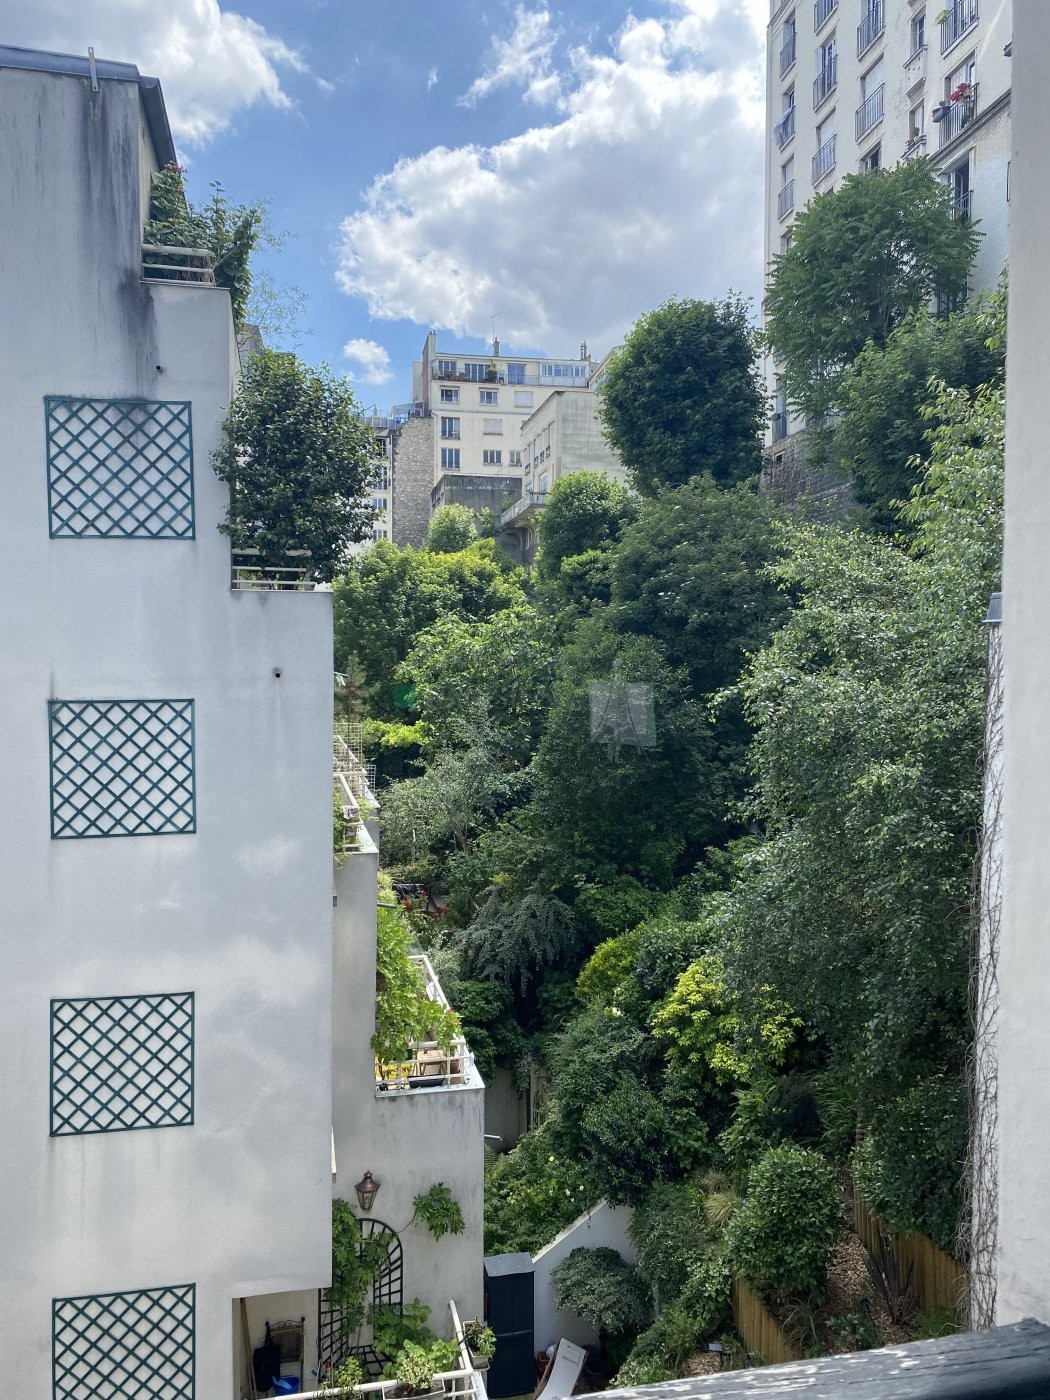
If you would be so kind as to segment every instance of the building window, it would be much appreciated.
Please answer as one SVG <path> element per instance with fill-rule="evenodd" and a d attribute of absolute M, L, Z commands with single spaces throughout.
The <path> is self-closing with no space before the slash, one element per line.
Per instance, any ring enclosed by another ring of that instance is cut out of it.
<path fill-rule="evenodd" d="M 90 538 L 193 539 L 194 525 L 191 411 L 190 403 L 48 396 L 45 402 L 50 538 Z"/>
<path fill-rule="evenodd" d="M 955 217 L 969 218 L 971 214 L 971 202 L 970 163 L 968 156 L 948 172 L 946 179 L 952 194 L 952 212 Z"/>
<path fill-rule="evenodd" d="M 788 426 L 788 418 L 785 382 L 783 375 L 776 375 L 774 409 L 772 420 L 772 436 L 773 442 L 781 441 L 787 436 Z"/>
<path fill-rule="evenodd" d="M 881 144 L 876 144 L 860 159 L 860 170 L 863 172 L 870 172 L 879 169 L 881 165 Z"/>
<path fill-rule="evenodd" d="M 503 420 L 496 418 L 485 418 L 483 421 L 483 435 L 502 435 L 503 431 Z"/>
<path fill-rule="evenodd" d="M 194 1119 L 194 993 L 51 1001 L 51 1088 L 50 1133 L 51 1137 L 140 1129 L 191 1126 Z"/>
<path fill-rule="evenodd" d="M 796 21 L 795 12 L 793 11 L 785 18 L 783 26 L 779 61 L 781 78 L 786 75 L 795 62 L 796 56 Z"/>
<path fill-rule="evenodd" d="M 836 146 L 835 115 L 833 114 L 819 124 L 816 130 L 817 151 L 812 160 L 812 181 L 815 185 L 834 168 L 836 160 Z"/>
<path fill-rule="evenodd" d="M 390 469 L 389 464 L 385 463 L 381 466 L 378 478 L 377 487 L 379 490 L 388 491 L 390 486 Z"/>
<path fill-rule="evenodd" d="M 483 465 L 502 465 L 502 450 L 483 450 Z"/>
<path fill-rule="evenodd" d="M 479 396 L 480 406 L 494 406 L 498 405 L 498 390 L 494 389 L 479 389 Z"/>
<path fill-rule="evenodd" d="M 946 53 L 977 23 L 979 16 L 979 7 L 978 0 L 955 0 L 941 12 L 940 27 L 940 46 L 942 55 Z"/>
<path fill-rule="evenodd" d="M 507 381 L 511 384 L 524 384 L 526 381 L 526 365 L 523 363 L 507 363 Z"/>
<path fill-rule="evenodd" d="M 857 31 L 857 53 L 858 57 L 863 55 L 883 32 L 884 28 L 884 13 L 883 0 L 866 0 L 866 6 L 864 10 L 863 17 Z"/>
<path fill-rule="evenodd" d="M 861 103 L 856 112 L 855 125 L 855 135 L 858 142 L 883 119 L 885 94 L 884 77 L 884 64 L 881 57 L 876 64 L 862 76 L 860 84 Z"/>
<path fill-rule="evenodd" d="M 460 436 L 460 425 L 461 421 L 459 417 L 441 417 L 441 424 L 440 433 L 442 438 L 447 439 L 458 439 Z"/>
<path fill-rule="evenodd" d="M 782 114 L 778 121 L 774 124 L 773 133 L 779 149 L 783 149 L 793 137 L 795 133 L 795 89 L 793 84 L 784 92 L 782 102 Z"/>
<path fill-rule="evenodd" d="M 458 404 L 460 392 L 458 387 L 442 387 L 440 391 L 440 401 L 443 403 Z"/>
<path fill-rule="evenodd" d="M 441 465 L 444 470 L 460 470 L 460 448 L 447 448 L 443 447 L 441 450 Z"/>
<path fill-rule="evenodd" d="M 514 466 L 520 466 L 521 462 L 521 454 L 520 450 L 509 450 L 509 465 Z"/>
<path fill-rule="evenodd" d="M 926 45 L 926 21 L 925 10 L 921 10 L 911 18 L 909 29 L 910 47 L 910 55 L 915 57 Z"/>
<path fill-rule="evenodd" d="M 438 359 L 436 362 L 436 369 L 437 377 L 441 378 L 448 377 L 455 377 L 457 373 L 457 361 L 454 359 Z"/>
<path fill-rule="evenodd" d="M 55 1298 L 52 1303 L 52 1400 L 86 1400 L 103 1396 L 149 1397 L 153 1400 L 195 1400 L 195 1284 L 183 1284 L 124 1293 Z"/>
<path fill-rule="evenodd" d="M 789 230 L 780 236 L 780 254 L 783 255 L 789 251 L 793 243 L 793 233 Z"/>
<path fill-rule="evenodd" d="M 194 757 L 194 700 L 49 701 L 52 839 L 187 834 L 196 831 Z"/>
<path fill-rule="evenodd" d="M 491 368 L 488 362 L 481 363 L 471 362 L 467 362 L 464 367 L 465 372 L 468 379 L 474 382 L 484 382 L 491 372 Z"/>
<path fill-rule="evenodd" d="M 778 219 L 784 219 L 794 206 L 793 156 L 781 165 L 781 186 L 778 196 Z"/>
<path fill-rule="evenodd" d="M 816 110 L 831 94 L 837 86 L 837 36 L 833 34 L 819 48 L 816 61 L 817 74 L 813 86 L 813 105 Z"/>
<path fill-rule="evenodd" d="M 541 376 L 545 378 L 564 379 L 586 378 L 588 373 L 586 363 L 575 362 L 564 364 L 552 363 L 541 364 L 540 369 Z"/>
<path fill-rule="evenodd" d="M 532 390 L 515 390 L 514 397 L 514 403 L 515 407 L 533 407 L 534 399 L 534 395 Z"/>

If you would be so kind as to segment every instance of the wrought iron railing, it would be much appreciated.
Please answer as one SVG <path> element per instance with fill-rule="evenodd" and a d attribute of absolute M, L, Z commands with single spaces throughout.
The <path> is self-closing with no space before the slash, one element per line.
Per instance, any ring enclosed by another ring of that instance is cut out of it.
<path fill-rule="evenodd" d="M 814 7 L 814 30 L 819 30 L 838 6 L 838 0 L 815 0 Z"/>
<path fill-rule="evenodd" d="M 855 137 L 858 142 L 875 126 L 883 119 L 884 113 L 885 84 L 878 87 L 861 105 L 857 110 L 855 116 Z"/>
<path fill-rule="evenodd" d="M 778 194 L 778 218 L 782 220 L 794 208 L 794 179 L 788 181 Z"/>
<path fill-rule="evenodd" d="M 778 148 L 782 149 L 795 136 L 796 123 L 795 118 L 796 110 L 794 105 L 785 111 L 774 126 L 774 136 L 777 142 Z"/>
<path fill-rule="evenodd" d="M 957 138 L 976 115 L 978 96 L 978 84 L 973 84 L 966 95 L 947 104 L 942 118 L 938 124 L 939 132 L 938 148 L 943 148 Z"/>
<path fill-rule="evenodd" d="M 940 47 L 942 55 L 946 53 L 977 23 L 979 16 L 979 7 L 978 0 L 954 0 L 940 23 Z"/>
<path fill-rule="evenodd" d="M 857 51 L 858 57 L 862 56 L 883 32 L 884 28 L 884 9 L 882 0 L 875 0 L 857 28 Z"/>
<path fill-rule="evenodd" d="M 817 151 L 812 160 L 812 181 L 815 185 L 822 179 L 834 168 L 836 161 L 836 135 L 832 135 Z"/>
<path fill-rule="evenodd" d="M 796 33 L 791 31 L 790 35 L 786 36 L 780 51 L 779 61 L 780 65 L 780 76 L 784 77 L 796 61 Z"/>
<path fill-rule="evenodd" d="M 827 59 L 825 65 L 818 74 L 813 83 L 813 106 L 815 110 L 824 103 L 837 86 L 837 56 L 833 56 Z"/>

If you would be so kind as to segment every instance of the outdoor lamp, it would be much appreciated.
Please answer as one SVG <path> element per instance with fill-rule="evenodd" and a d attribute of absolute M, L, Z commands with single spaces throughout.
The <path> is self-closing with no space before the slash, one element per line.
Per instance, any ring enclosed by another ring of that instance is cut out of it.
<path fill-rule="evenodd" d="M 354 1187 L 362 1211 L 367 1213 L 371 1210 L 375 1197 L 380 1189 L 381 1183 L 375 1180 L 370 1170 L 366 1170 L 362 1179 Z"/>

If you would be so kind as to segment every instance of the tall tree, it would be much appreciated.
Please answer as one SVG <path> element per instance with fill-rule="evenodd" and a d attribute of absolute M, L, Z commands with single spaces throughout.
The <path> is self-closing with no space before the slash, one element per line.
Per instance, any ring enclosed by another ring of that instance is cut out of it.
<path fill-rule="evenodd" d="M 566 559 L 597 550 L 605 550 L 615 543 L 624 527 L 637 513 L 637 502 L 622 485 L 599 473 L 581 471 L 570 473 L 556 481 L 537 525 L 540 548 L 536 560 L 536 573 L 542 581 L 554 579 Z"/>
<path fill-rule="evenodd" d="M 814 199 L 795 217 L 791 249 L 774 257 L 765 299 L 765 338 L 782 363 L 787 399 L 813 419 L 822 419 L 838 402 L 842 384 L 850 366 L 869 341 L 880 348 L 902 320 L 940 294 L 952 301 L 963 297 L 980 235 L 970 219 L 953 217 L 951 192 L 926 161 L 913 160 L 872 172 L 847 175 L 837 190 Z"/>
<path fill-rule="evenodd" d="M 758 472 L 760 465 L 760 433 L 764 416 L 764 401 L 756 373 L 756 351 L 748 302 L 730 293 L 722 302 L 671 299 L 636 322 L 612 361 L 598 392 L 605 439 L 628 469 L 632 484 L 642 494 L 653 494 L 659 485 L 676 486 L 705 471 L 719 484 L 731 484 Z"/>

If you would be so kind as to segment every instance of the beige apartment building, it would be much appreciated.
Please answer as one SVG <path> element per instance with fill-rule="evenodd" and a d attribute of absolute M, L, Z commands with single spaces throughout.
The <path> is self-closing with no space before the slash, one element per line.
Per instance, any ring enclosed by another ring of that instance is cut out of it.
<path fill-rule="evenodd" d="M 765 266 L 791 246 L 793 216 L 814 196 L 832 191 L 848 173 L 875 169 L 907 159 L 925 159 L 951 188 L 958 215 L 977 220 L 984 235 L 972 276 L 971 291 L 994 287 L 1007 256 L 1010 159 L 1011 6 L 994 0 L 773 0 L 767 36 L 767 137 L 765 183 Z M 768 361 L 765 372 L 773 409 L 768 441 L 774 446 L 802 426 L 785 401 L 775 362 Z"/>

